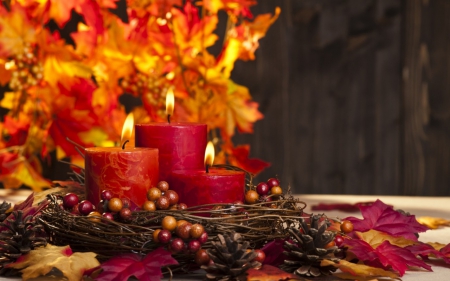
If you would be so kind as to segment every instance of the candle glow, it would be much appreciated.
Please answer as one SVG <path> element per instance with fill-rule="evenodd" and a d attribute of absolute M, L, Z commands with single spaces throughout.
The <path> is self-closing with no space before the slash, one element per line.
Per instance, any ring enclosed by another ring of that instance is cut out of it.
<path fill-rule="evenodd" d="M 214 146 L 212 142 L 210 141 L 209 141 L 205 150 L 205 161 L 204 159 L 205 164 L 206 172 L 208 172 L 208 167 L 213 165 L 215 152 Z"/>
<path fill-rule="evenodd" d="M 132 136 L 133 129 L 134 125 L 134 117 L 133 113 L 129 113 L 125 120 L 122 130 L 121 137 L 121 143 L 125 142 L 123 141 L 125 140 L 129 140 Z"/>
<path fill-rule="evenodd" d="M 166 114 L 169 116 L 173 115 L 174 107 L 174 95 L 173 90 L 174 89 L 170 88 L 167 93 L 166 98 Z"/>

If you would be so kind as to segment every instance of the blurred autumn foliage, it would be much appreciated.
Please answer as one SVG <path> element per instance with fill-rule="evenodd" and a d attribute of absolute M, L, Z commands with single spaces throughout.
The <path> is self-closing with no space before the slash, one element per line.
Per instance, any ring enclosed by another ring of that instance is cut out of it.
<path fill-rule="evenodd" d="M 68 138 L 85 147 L 117 145 L 127 112 L 118 99 L 125 94 L 132 95 L 141 102 L 132 109 L 136 123 L 165 121 L 165 95 L 170 88 L 174 91 L 176 103 L 173 121 L 206 122 L 212 139 L 219 151 L 217 162 L 235 164 L 255 173 L 269 165 L 262 160 L 249 158 L 249 145 L 233 145 L 232 138 L 236 131 L 252 133 L 252 124 L 263 117 L 247 88 L 232 81 L 230 75 L 237 60 L 254 60 L 258 42 L 277 18 L 281 10 L 275 9 L 274 14 L 252 15 L 250 8 L 257 1 L 249 0 L 205 0 L 201 1 L 163 0 L 122 0 L 126 5 L 126 20 L 122 19 L 114 13 L 118 3 L 114 0 L 10 0 L 3 3 L 0 9 L 0 83 L 5 89 L 0 105 L 5 114 L 0 123 L 0 180 L 6 188 L 15 188 L 24 184 L 36 190 L 49 186 L 49 180 L 42 177 L 42 167 L 51 152 L 56 151 L 57 158 L 70 157 L 72 163 L 83 166 L 82 159 Z M 76 30 L 69 34 L 71 40 L 63 39 L 60 30 L 75 16 L 80 18 Z M 227 18 L 225 34 L 216 34 L 220 11 L 225 11 Z M 217 57 L 207 50 L 223 37 L 222 48 Z"/>

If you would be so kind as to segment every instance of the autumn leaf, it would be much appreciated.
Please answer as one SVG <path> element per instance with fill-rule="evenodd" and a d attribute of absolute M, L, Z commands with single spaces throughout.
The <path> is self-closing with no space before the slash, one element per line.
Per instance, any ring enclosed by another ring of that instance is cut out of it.
<path fill-rule="evenodd" d="M 245 280 L 250 281 L 272 281 L 295 280 L 307 280 L 302 277 L 289 273 L 286 272 L 276 267 L 269 265 L 265 264 L 267 265 L 264 265 L 259 269 L 250 268 L 250 269 L 246 271 L 247 279 Z"/>
<path fill-rule="evenodd" d="M 445 220 L 447 219 L 433 217 L 425 216 L 420 216 L 422 217 L 418 217 L 417 220 L 420 224 L 424 225 L 431 229 L 436 229 L 445 226 L 450 226 L 450 220 Z"/>
<path fill-rule="evenodd" d="M 360 219 L 353 217 L 348 217 L 344 219 L 353 222 L 354 230 L 357 231 L 364 232 L 373 229 L 377 230 L 396 236 L 402 236 L 408 239 L 417 240 L 415 233 L 424 232 L 429 228 L 418 223 L 414 215 L 406 215 L 394 210 L 392 206 L 387 205 L 378 199 L 376 202 L 369 206 L 359 206 L 364 219 Z"/>
<path fill-rule="evenodd" d="M 372 277 L 381 277 L 398 278 L 397 274 L 391 271 L 387 271 L 383 269 L 361 264 L 352 263 L 345 260 L 341 260 L 337 263 L 330 260 L 325 259 L 321 261 L 321 266 L 333 266 L 340 269 L 343 272 L 352 274 L 347 279 L 359 280 L 359 278 Z M 344 276 L 337 274 L 332 275 L 339 276 Z"/>
<path fill-rule="evenodd" d="M 9 268 L 21 269 L 23 281 L 48 274 L 53 268 L 56 268 L 62 272 L 65 277 L 70 281 L 78 281 L 82 279 L 84 272 L 92 268 L 99 266 L 100 264 L 96 258 L 95 259 L 96 254 L 92 252 L 80 253 L 79 252 L 73 253 L 69 245 L 60 247 L 47 244 L 48 245 L 31 251 L 27 254 L 22 256 L 15 262 L 6 266 Z"/>
<path fill-rule="evenodd" d="M 270 166 L 270 163 L 264 161 L 256 158 L 249 158 L 250 146 L 248 145 L 239 145 L 231 148 L 228 156 L 228 160 L 229 164 L 240 167 L 245 170 L 253 174 L 257 174 L 266 168 Z"/>
<path fill-rule="evenodd" d="M 250 10 L 250 7 L 257 4 L 257 0 L 203 0 L 201 3 L 206 9 L 215 14 L 220 10 L 224 10 L 232 15 L 237 16 L 241 15 L 248 18 L 252 18 L 253 16 Z"/>
<path fill-rule="evenodd" d="M 399 237 L 395 237 L 385 233 L 375 230 L 374 231 L 373 229 L 366 232 L 356 232 L 356 236 L 360 239 L 368 243 L 374 248 L 378 247 L 380 245 L 385 241 L 389 241 L 391 245 L 393 245 L 404 248 L 405 247 L 413 245 L 419 244 L 419 242 L 415 240 L 410 240 L 400 236 Z"/>
<path fill-rule="evenodd" d="M 440 244 L 438 247 L 437 244 L 432 245 L 432 243 L 426 244 L 428 243 L 419 243 L 421 244 L 411 245 L 413 246 L 408 246 L 407 249 L 416 255 L 422 257 L 422 259 L 426 259 L 429 257 L 433 257 L 443 259 L 446 263 L 450 264 L 450 255 L 446 255 L 444 245 Z"/>
<path fill-rule="evenodd" d="M 171 256 L 171 253 L 161 247 L 144 256 L 142 255 L 130 253 L 131 254 L 124 254 L 116 256 L 101 264 L 103 270 L 96 279 L 98 281 L 126 281 L 128 278 L 133 276 L 137 278 L 141 281 L 158 281 L 163 276 L 160 268 L 170 265 L 174 265 L 179 263 Z"/>
<path fill-rule="evenodd" d="M 29 20 L 24 9 L 18 4 L 16 3 L 11 5 L 11 11 L 8 12 L 3 5 L 0 5 L 0 57 L 4 58 L 22 52 L 26 43 L 35 43 L 36 29 Z"/>
<path fill-rule="evenodd" d="M 282 253 L 286 250 L 283 248 L 285 240 L 283 239 L 277 239 L 271 241 L 264 245 L 264 247 L 260 249 L 265 253 L 266 257 L 264 261 L 263 262 L 264 265 L 267 265 L 278 266 L 284 263 L 284 260 L 288 257 Z"/>
<path fill-rule="evenodd" d="M 386 269 L 390 267 L 399 273 L 402 277 L 409 266 L 417 266 L 431 271 L 431 267 L 421 260 L 416 257 L 412 252 L 407 249 L 390 244 L 389 241 L 384 241 L 375 248 L 374 248 L 368 243 L 362 240 L 354 239 L 345 239 L 343 246 L 348 247 L 348 251 L 352 253 L 360 260 L 369 265 L 384 268 Z"/>

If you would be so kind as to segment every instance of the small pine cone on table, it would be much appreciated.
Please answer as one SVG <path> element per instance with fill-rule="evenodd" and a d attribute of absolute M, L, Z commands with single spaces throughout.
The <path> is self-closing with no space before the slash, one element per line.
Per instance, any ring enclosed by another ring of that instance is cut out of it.
<path fill-rule="evenodd" d="M 326 245 L 333 241 L 335 236 L 335 232 L 327 231 L 327 229 L 331 224 L 328 219 L 317 215 L 311 215 L 309 226 L 302 217 L 300 221 L 300 230 L 293 228 L 289 229 L 294 243 L 286 241 L 284 247 L 285 249 L 284 254 L 288 257 L 280 267 L 282 269 L 288 272 L 292 272 L 298 275 L 307 276 L 312 276 L 329 275 L 337 269 L 332 266 L 321 266 L 321 261 L 325 259 L 331 260 L 336 262 L 340 260 L 334 255 L 341 251 L 338 247 L 334 246 L 326 248 Z"/>
<path fill-rule="evenodd" d="M 214 280 L 227 281 L 236 280 L 250 268 L 256 268 L 261 266 L 261 262 L 254 261 L 257 255 L 255 251 L 251 250 L 247 250 L 250 243 L 247 241 L 242 241 L 242 238 L 240 234 L 234 232 L 230 234 L 217 234 L 219 241 L 212 242 L 213 248 L 206 251 L 214 263 L 208 266 L 201 266 L 207 272 L 206 276 L 208 280 Z"/>

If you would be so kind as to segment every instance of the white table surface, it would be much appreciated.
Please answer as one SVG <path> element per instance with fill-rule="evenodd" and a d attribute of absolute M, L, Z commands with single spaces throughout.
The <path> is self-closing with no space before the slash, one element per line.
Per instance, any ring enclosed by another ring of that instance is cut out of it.
<path fill-rule="evenodd" d="M 321 203 L 347 203 L 351 204 L 359 202 L 375 201 L 377 199 L 381 199 L 385 204 L 393 205 L 395 209 L 402 209 L 409 212 L 417 217 L 424 216 L 438 217 L 450 220 L 450 197 L 417 197 L 395 196 L 373 196 L 351 195 L 315 195 L 309 194 L 307 195 L 297 195 L 298 198 L 308 204 L 304 212 L 311 213 L 311 206 Z M 423 270 L 407 271 L 402 278 L 403 281 L 417 281 L 422 280 L 445 281 L 450 280 L 450 266 L 440 261 L 435 261 L 432 265 L 433 273 Z M 437 242 L 445 244 L 450 243 L 450 227 L 446 227 L 421 233 L 419 240 L 423 242 Z M 18 202 L 24 199 L 31 192 L 27 190 L 8 190 L 0 189 L 0 201 Z M 315 213 L 324 213 L 329 217 L 334 217 L 343 218 L 349 216 L 361 217 L 359 212 L 352 213 L 339 211 L 315 211 Z M 172 280 L 199 280 L 203 277 L 200 275 L 174 277 Z M 64 280 L 59 277 L 43 277 L 31 280 Z M 0 277 L 0 280 L 21 280 L 18 278 L 12 278 Z M 316 280 L 334 280 L 331 278 L 321 278 Z"/>

